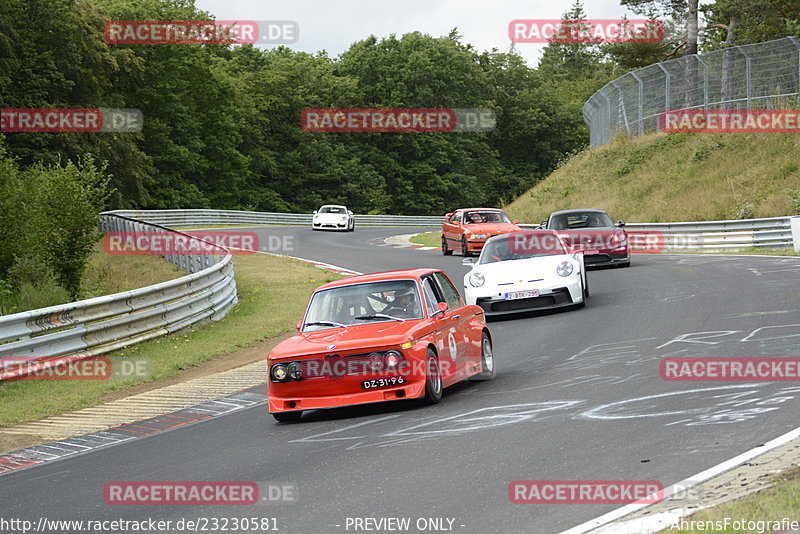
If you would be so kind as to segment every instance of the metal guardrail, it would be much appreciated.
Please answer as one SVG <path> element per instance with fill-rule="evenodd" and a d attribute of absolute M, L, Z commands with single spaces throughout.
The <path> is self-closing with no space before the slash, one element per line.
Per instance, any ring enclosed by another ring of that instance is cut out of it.
<path fill-rule="evenodd" d="M 794 242 L 791 224 L 792 217 L 777 217 L 772 218 L 694 222 L 642 223 L 627 223 L 624 228 L 630 234 L 646 234 L 658 236 L 658 242 L 665 250 L 737 250 L 754 247 L 773 248 L 791 248 Z M 527 224 L 519 225 L 528 228 L 535 228 L 539 225 Z M 800 236 L 795 237 L 800 245 Z"/>
<path fill-rule="evenodd" d="M 681 109 L 772 109 L 797 108 L 800 94 L 800 39 L 791 36 L 782 39 L 721 49 L 700 55 L 690 55 L 651 65 L 628 73 L 610 82 L 591 96 L 583 107 L 584 122 L 589 126 L 591 147 L 605 145 L 618 133 L 634 136 L 659 131 L 658 117 L 663 111 Z"/>
<path fill-rule="evenodd" d="M 220 255 L 172 255 L 163 257 L 184 270 L 188 276 L 134 290 L 0 317 L 0 357 L 41 359 L 40 368 L 99 355 L 139 342 L 171 333 L 206 319 L 219 320 L 238 302 L 231 254 L 223 248 L 219 248 Z M 101 220 L 101 227 L 104 231 L 179 233 L 155 224 L 140 221 L 107 212 Z M 12 378 L 26 373 L 23 366 L 4 371 L 0 365 L 0 380 Z M 192 240 L 199 238 L 181 234 Z"/>
<path fill-rule="evenodd" d="M 183 210 L 118 210 L 105 213 L 114 214 L 152 223 L 178 228 L 210 226 L 217 225 L 277 225 L 310 226 L 312 222 L 312 213 L 303 214 L 202 209 L 187 209 Z M 444 216 L 409 216 L 387 215 L 361 215 L 355 214 L 355 226 L 390 227 L 400 227 L 413 226 L 420 227 L 441 225 L 444 220 Z"/>

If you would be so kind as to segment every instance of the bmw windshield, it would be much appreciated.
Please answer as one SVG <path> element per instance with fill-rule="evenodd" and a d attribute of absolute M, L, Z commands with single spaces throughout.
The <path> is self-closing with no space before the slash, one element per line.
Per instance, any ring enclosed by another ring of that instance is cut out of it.
<path fill-rule="evenodd" d="M 416 319 L 423 318 L 419 295 L 414 280 L 394 280 L 387 281 L 348 285 L 318 291 L 312 298 L 303 325 L 303 332 L 375 322 Z"/>

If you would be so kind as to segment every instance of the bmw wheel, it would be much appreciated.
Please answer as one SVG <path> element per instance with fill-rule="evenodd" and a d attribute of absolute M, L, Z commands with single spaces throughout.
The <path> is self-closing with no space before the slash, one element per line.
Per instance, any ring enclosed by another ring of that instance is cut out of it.
<path fill-rule="evenodd" d="M 471 255 L 468 249 L 468 246 L 467 241 L 465 236 L 463 236 L 461 242 L 461 250 L 462 254 L 464 257 L 468 257 Z"/>
<path fill-rule="evenodd" d="M 448 249 L 447 238 L 443 235 L 442 235 L 441 246 L 441 248 L 443 255 L 448 256 L 452 255 L 453 251 L 454 250 Z"/>
<path fill-rule="evenodd" d="M 426 372 L 425 393 L 424 400 L 425 404 L 436 404 L 440 402 L 442 398 L 442 379 L 437 357 L 433 350 L 429 348 L 426 354 Z"/>
<path fill-rule="evenodd" d="M 481 381 L 493 379 L 495 375 L 495 363 L 491 341 L 486 332 L 483 332 L 481 342 L 481 357 L 482 371 L 479 373 L 469 378 L 470 381 Z"/>

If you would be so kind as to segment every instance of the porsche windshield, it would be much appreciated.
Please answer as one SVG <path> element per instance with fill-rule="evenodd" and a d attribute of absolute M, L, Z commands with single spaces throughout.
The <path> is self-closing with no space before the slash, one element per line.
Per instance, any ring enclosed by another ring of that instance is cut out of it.
<path fill-rule="evenodd" d="M 466 224 L 500 223 L 505 223 L 510 224 L 511 222 L 509 218 L 503 212 L 497 211 L 472 211 L 466 213 L 464 219 Z"/>
<path fill-rule="evenodd" d="M 334 206 L 323 206 L 319 211 L 319 213 L 344 214 L 346 210 L 342 207 Z"/>
<path fill-rule="evenodd" d="M 614 226 L 612 220 L 606 213 L 600 212 L 585 212 L 583 213 L 574 213 L 558 215 L 554 216 L 548 228 L 560 230 L 565 230 L 589 228 L 610 228 Z"/>
<path fill-rule="evenodd" d="M 313 296 L 303 327 L 304 332 L 371 322 L 405 320 L 422 318 L 420 301 L 415 282 L 411 280 L 386 281 L 348 285 L 320 291 Z"/>
<path fill-rule="evenodd" d="M 514 232 L 490 240 L 485 246 L 480 258 L 480 263 L 485 264 L 503 261 L 515 260 L 546 256 L 568 254 L 561 241 L 555 234 L 549 232 L 533 233 Z"/>

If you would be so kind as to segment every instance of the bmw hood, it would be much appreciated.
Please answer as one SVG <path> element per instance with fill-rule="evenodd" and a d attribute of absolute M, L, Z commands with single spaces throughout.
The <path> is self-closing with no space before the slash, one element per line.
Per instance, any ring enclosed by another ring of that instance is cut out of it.
<path fill-rule="evenodd" d="M 270 359 L 292 358 L 300 356 L 324 354 L 357 350 L 368 350 L 376 347 L 397 346 L 413 338 L 411 331 L 422 320 L 408 320 L 404 322 L 395 321 L 373 322 L 349 326 L 345 328 L 338 327 L 300 333 L 278 344 L 270 353 Z"/>

